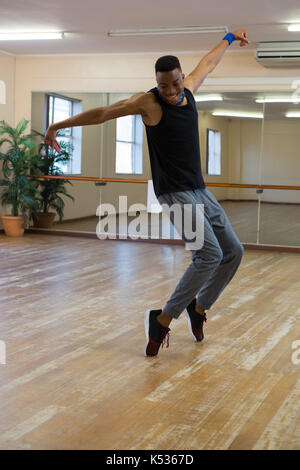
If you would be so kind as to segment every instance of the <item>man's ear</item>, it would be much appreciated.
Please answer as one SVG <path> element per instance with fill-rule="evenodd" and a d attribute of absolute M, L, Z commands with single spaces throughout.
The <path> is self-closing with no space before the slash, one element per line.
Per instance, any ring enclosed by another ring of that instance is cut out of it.
<path fill-rule="evenodd" d="M 182 78 L 184 81 L 185 76 L 186 75 L 182 73 Z"/>

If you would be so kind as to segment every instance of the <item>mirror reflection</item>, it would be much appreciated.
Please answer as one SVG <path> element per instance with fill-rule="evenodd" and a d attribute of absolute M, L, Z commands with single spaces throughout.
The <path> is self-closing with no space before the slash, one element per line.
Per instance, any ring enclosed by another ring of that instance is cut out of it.
<path fill-rule="evenodd" d="M 96 232 L 99 218 L 96 214 L 99 204 L 110 204 L 116 208 L 118 220 L 127 211 L 127 224 L 135 220 L 137 215 L 144 212 L 150 225 L 152 216 L 156 216 L 158 228 L 154 234 L 159 238 L 167 238 L 164 234 L 170 232 L 170 238 L 176 238 L 176 231 L 169 227 L 169 220 L 165 221 L 153 193 L 151 182 L 151 172 L 144 126 L 140 116 L 127 116 L 93 126 L 75 127 L 64 130 L 60 140 L 73 145 L 74 149 L 71 161 L 59 166 L 66 176 L 76 176 L 144 180 L 140 183 L 110 182 L 100 185 L 94 182 L 72 181 L 72 185 L 67 185 L 68 192 L 74 199 L 62 197 L 65 203 L 62 220 L 56 215 L 51 230 Z M 261 167 L 261 141 L 264 104 L 255 101 L 263 94 L 258 92 L 202 92 L 195 95 L 199 116 L 199 132 L 202 170 L 205 183 L 258 184 Z M 92 108 L 106 106 L 130 97 L 133 93 L 62 93 L 32 92 L 31 129 L 44 135 L 48 125 Z M 243 243 L 257 243 L 257 222 L 258 196 L 255 189 L 247 188 L 208 187 L 224 208 L 238 236 Z M 142 204 L 141 209 L 130 214 L 128 209 L 135 204 Z M 119 196 L 126 196 L 127 207 L 120 207 Z M 118 222 L 115 231 L 121 233 Z"/>
<path fill-rule="evenodd" d="M 300 162 L 299 156 L 300 140 L 300 99 L 296 92 L 286 92 L 261 94 L 259 102 L 264 102 L 264 122 L 262 139 L 263 143 L 262 148 L 261 180 L 265 185 L 299 186 Z M 285 245 L 299 247 L 300 241 L 299 223 L 300 219 L 300 191 L 284 189 L 280 190 L 264 189 L 261 195 L 259 242 L 263 244 Z"/>
<path fill-rule="evenodd" d="M 299 229 L 300 219 L 300 191 L 291 191 L 293 190 L 284 191 L 264 190 L 262 197 L 264 198 L 261 203 L 260 216 L 259 244 L 299 247 L 300 245 L 300 233 Z"/>

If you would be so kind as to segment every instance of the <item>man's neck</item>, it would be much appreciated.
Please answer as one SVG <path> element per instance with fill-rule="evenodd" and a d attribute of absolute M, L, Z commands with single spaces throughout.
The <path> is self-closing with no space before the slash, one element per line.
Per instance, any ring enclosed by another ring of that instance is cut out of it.
<path fill-rule="evenodd" d="M 180 106 L 184 100 L 184 99 L 186 95 L 185 96 L 185 92 L 184 90 L 180 99 L 175 105 L 176 106 Z M 158 91 L 159 95 L 162 100 L 168 104 L 172 104 L 167 100 L 160 94 L 159 90 L 158 89 Z"/>

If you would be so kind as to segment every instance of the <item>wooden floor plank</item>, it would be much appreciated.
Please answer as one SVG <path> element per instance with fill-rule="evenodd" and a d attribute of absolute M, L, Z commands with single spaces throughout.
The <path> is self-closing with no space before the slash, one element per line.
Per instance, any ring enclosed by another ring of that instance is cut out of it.
<path fill-rule="evenodd" d="M 300 365 L 292 363 L 293 342 L 300 339 L 300 301 L 299 254 L 278 252 L 246 251 L 237 274 L 208 313 L 204 341 L 198 344 L 190 336 L 184 315 L 171 323 L 170 348 L 161 350 L 157 358 L 145 358 L 143 354 L 145 341 L 143 315 L 146 308 L 162 308 L 190 261 L 190 253 L 182 246 L 96 240 L 32 234 L 27 234 L 19 240 L 0 235 L 1 270 L 0 275 L 0 339 L 6 343 L 6 365 L 0 364 L 0 449 L 237 449 L 300 449 Z"/>

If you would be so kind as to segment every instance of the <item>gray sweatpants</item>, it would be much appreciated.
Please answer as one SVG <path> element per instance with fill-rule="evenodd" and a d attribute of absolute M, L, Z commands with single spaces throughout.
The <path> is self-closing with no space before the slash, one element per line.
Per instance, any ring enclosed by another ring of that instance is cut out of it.
<path fill-rule="evenodd" d="M 192 217 L 196 218 L 196 211 L 201 209 L 195 204 L 202 204 L 202 218 L 204 222 L 203 232 L 204 240 L 202 249 L 191 250 L 192 260 L 176 287 L 173 293 L 162 310 L 173 318 L 177 318 L 195 297 L 198 305 L 206 310 L 210 308 L 233 277 L 237 270 L 242 258 L 244 249 L 233 229 L 224 210 L 210 191 L 206 188 L 168 193 L 159 196 L 158 199 L 161 205 L 165 204 L 169 207 L 177 203 L 183 208 L 183 204 L 192 204 Z M 178 224 L 170 212 L 170 220 L 186 242 L 190 241 L 185 235 L 184 230 L 175 224 Z M 197 225 L 193 221 L 193 228 Z"/>

